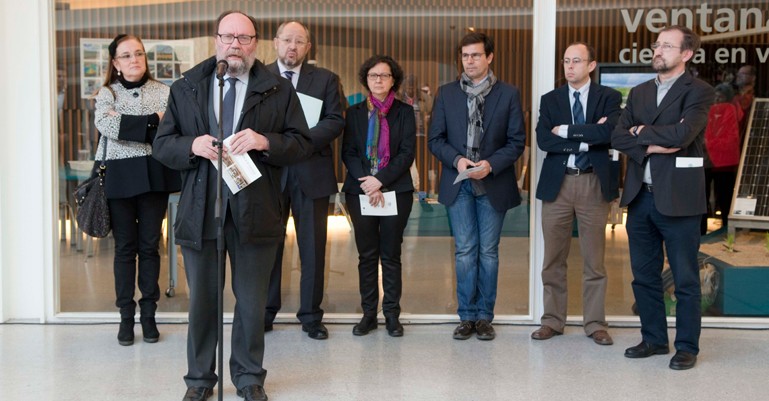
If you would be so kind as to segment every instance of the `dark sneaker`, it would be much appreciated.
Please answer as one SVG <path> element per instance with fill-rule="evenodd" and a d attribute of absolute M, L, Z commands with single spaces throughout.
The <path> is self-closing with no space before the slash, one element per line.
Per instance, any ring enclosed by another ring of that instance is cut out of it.
<path fill-rule="evenodd" d="M 460 323 L 455 329 L 453 333 L 453 338 L 459 340 L 465 340 L 471 337 L 475 330 L 475 324 L 473 321 L 465 320 Z"/>
<path fill-rule="evenodd" d="M 495 337 L 495 331 L 491 324 L 488 320 L 482 319 L 475 322 L 475 327 L 478 340 L 493 340 Z"/>

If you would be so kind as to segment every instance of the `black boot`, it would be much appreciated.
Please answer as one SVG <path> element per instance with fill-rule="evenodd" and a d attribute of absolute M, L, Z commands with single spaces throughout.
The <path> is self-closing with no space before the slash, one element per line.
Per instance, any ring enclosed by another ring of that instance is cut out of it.
<path fill-rule="evenodd" d="M 134 341 L 134 326 L 135 322 L 133 317 L 129 318 L 122 318 L 119 328 L 119 332 L 117 336 L 119 344 L 124 346 L 128 346 L 133 345 Z"/>
<path fill-rule="evenodd" d="M 140 322 L 142 326 L 143 338 L 144 342 L 150 343 L 154 343 L 158 342 L 159 338 L 159 332 L 154 317 L 140 317 Z"/>

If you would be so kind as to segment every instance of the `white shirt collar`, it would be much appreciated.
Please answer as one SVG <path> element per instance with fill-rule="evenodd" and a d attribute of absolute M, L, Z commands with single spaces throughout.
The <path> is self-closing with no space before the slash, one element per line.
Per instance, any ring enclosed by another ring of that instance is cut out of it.
<path fill-rule="evenodd" d="M 300 64 L 292 68 L 289 68 L 283 64 L 280 60 L 277 60 L 277 63 L 279 70 L 280 75 L 284 75 L 285 70 L 286 71 L 290 71 L 294 72 L 294 74 L 298 76 L 300 73 L 302 64 Z"/>
<path fill-rule="evenodd" d="M 250 72 L 245 73 L 237 76 L 233 76 L 236 78 L 242 83 L 247 86 L 249 80 Z M 223 78 L 226 82 L 228 78 L 232 77 L 234 77 L 228 74 L 225 74 L 224 78 Z"/>
<path fill-rule="evenodd" d="M 573 98 L 574 94 L 574 92 L 580 92 L 580 98 L 582 98 L 588 94 L 590 85 L 591 84 L 591 80 L 589 79 L 587 83 L 581 87 L 576 89 L 574 88 L 570 85 L 568 85 L 570 98 Z"/>

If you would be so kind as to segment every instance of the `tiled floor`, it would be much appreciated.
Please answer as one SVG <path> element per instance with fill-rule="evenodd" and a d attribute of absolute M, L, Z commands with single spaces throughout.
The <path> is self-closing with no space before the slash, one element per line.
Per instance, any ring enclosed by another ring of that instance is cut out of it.
<path fill-rule="evenodd" d="M 568 326 L 565 335 L 543 342 L 529 339 L 533 326 L 496 324 L 497 338 L 489 342 L 452 340 L 453 323 L 406 325 L 406 336 L 391 339 L 382 328 L 365 337 L 352 337 L 350 324 L 327 324 L 331 336 L 326 342 L 309 339 L 296 324 L 278 324 L 268 336 L 264 367 L 269 371 L 266 388 L 271 400 L 594 400 L 742 400 L 765 399 L 768 392 L 769 337 L 766 330 L 703 329 L 701 353 L 697 368 L 682 373 L 667 368 L 670 355 L 638 360 L 623 358 L 623 349 L 639 342 L 639 328 L 611 328 L 615 346 L 597 346 L 576 326 Z M 40 325 L 0 324 L 0 392 L 3 400 L 180 400 L 185 389 L 182 377 L 186 370 L 186 324 L 160 324 L 161 340 L 157 345 L 138 342 L 129 348 L 117 345 L 117 323 L 90 324 Z M 404 241 L 404 321 L 409 321 L 409 314 L 443 315 L 453 321 L 456 306 L 451 237 L 406 237 Z M 60 272 L 60 298 L 63 312 L 86 312 L 112 322 L 116 320 L 112 282 L 112 240 L 96 240 L 94 255 L 89 257 L 62 242 Z M 348 228 L 332 228 L 327 252 L 328 268 L 324 308 L 336 322 L 350 321 L 358 311 L 357 254 Z M 528 314 L 529 284 L 529 238 L 504 237 L 500 249 L 501 259 L 497 317 Z M 628 315 L 633 299 L 624 225 L 607 226 L 607 266 L 610 280 L 606 307 L 608 315 Z M 284 322 L 291 322 L 298 303 L 298 254 L 293 234 L 289 229 L 284 268 Z M 184 314 L 187 306 L 184 272 L 180 267 L 175 297 L 160 300 L 159 321 L 167 323 Z M 569 276 L 569 313 L 581 313 L 579 245 L 573 240 Z M 231 326 L 226 324 L 224 400 L 238 400 L 226 367 Z M 168 260 L 164 255 L 161 288 L 168 285 Z M 233 298 L 227 289 L 225 301 L 227 310 L 232 308 Z"/>
<path fill-rule="evenodd" d="M 497 339 L 485 342 L 475 340 L 459 341 L 451 339 L 452 324 L 407 325 L 404 338 L 390 338 L 382 328 L 364 337 L 353 337 L 350 324 L 329 324 L 330 338 L 325 341 L 310 340 L 296 324 L 280 324 L 266 336 L 267 346 L 264 365 L 268 372 L 265 386 L 270 399 L 283 401 L 456 400 L 718 400 L 765 400 L 769 391 L 769 336 L 766 331 L 706 329 L 702 333 L 701 352 L 697 366 L 690 371 L 673 371 L 667 367 L 670 355 L 633 360 L 622 357 L 624 348 L 635 345 L 640 336 L 637 328 L 612 329 L 615 346 L 597 346 L 577 327 L 568 327 L 565 335 L 546 341 L 534 341 L 529 338 L 531 326 L 496 325 Z M 186 389 L 182 377 L 186 370 L 185 343 L 187 326 L 183 324 L 160 324 L 161 342 L 154 344 L 140 342 L 128 347 L 119 346 L 116 340 L 117 324 L 85 325 L 36 325 L 0 324 L 0 386 L 3 400 L 112 401 L 147 400 L 180 400 Z M 225 371 L 223 400 L 238 401 L 226 367 L 229 341 L 225 341 Z M 231 326 L 225 327 L 225 338 L 229 338 Z"/>

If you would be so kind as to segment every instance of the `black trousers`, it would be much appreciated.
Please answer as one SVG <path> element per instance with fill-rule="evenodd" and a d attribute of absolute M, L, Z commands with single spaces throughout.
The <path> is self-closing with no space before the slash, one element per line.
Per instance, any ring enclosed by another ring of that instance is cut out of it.
<path fill-rule="evenodd" d="M 675 349 L 695 354 L 699 353 L 699 340 L 701 332 L 701 286 L 700 282 L 698 256 L 700 237 L 698 230 L 701 216 L 667 216 L 660 213 L 655 206 L 653 194 L 642 189 L 637 196 L 628 206 L 627 229 L 631 268 L 633 275 L 632 287 L 641 323 L 641 332 L 643 341 L 656 345 L 665 345 L 669 343 L 662 274 L 665 257 L 668 259 L 675 286 L 676 308 L 676 324 Z"/>
<path fill-rule="evenodd" d="M 714 170 L 711 172 L 713 181 L 714 191 L 716 202 L 721 212 L 721 219 L 724 227 L 728 226 L 728 216 L 730 212 L 733 192 L 736 181 L 736 171 L 724 171 Z"/>
<path fill-rule="evenodd" d="M 254 244 L 241 242 L 229 211 L 226 216 L 223 232 L 225 240 L 225 249 L 230 261 L 231 284 L 235 300 L 231 342 L 230 371 L 232 383 L 239 389 L 252 384 L 264 385 L 266 373 L 262 366 L 264 353 L 264 314 L 269 276 L 273 265 L 278 242 Z M 217 251 L 216 240 L 203 240 L 202 249 L 198 250 L 185 246 L 181 247 L 190 294 L 187 348 L 188 371 L 184 378 L 186 386 L 199 386 L 213 388 L 216 384 L 215 362 L 217 343 Z"/>
<path fill-rule="evenodd" d="M 397 216 L 361 216 L 359 194 L 345 194 L 346 202 L 354 228 L 354 234 L 359 257 L 359 283 L 361 299 L 361 306 L 364 316 L 376 316 L 379 294 L 378 276 L 378 267 L 381 259 L 382 271 L 382 282 L 384 293 L 382 304 L 383 314 L 387 317 L 400 317 L 400 300 L 402 292 L 402 279 L 401 250 L 404 232 L 413 204 L 413 191 L 396 193 L 396 199 L 398 212 Z"/>
<path fill-rule="evenodd" d="M 286 205 L 282 218 L 285 227 L 289 217 L 289 206 L 293 217 L 300 257 L 300 306 L 296 316 L 303 323 L 322 320 L 324 312 L 321 308 L 324 289 L 325 265 L 325 254 L 327 239 L 327 227 L 329 200 L 328 196 L 316 199 L 308 198 L 302 191 L 298 184 L 299 180 L 294 175 L 294 170 L 289 168 L 287 186 L 283 194 Z M 265 319 L 266 323 L 271 323 L 281 307 L 281 289 L 284 242 L 280 242 L 270 279 Z"/>
<path fill-rule="evenodd" d="M 134 294 L 137 283 L 137 254 L 138 256 L 138 287 L 142 295 L 139 302 L 142 317 L 154 317 L 160 293 L 158 282 L 160 269 L 159 245 L 162 223 L 168 203 L 168 192 L 149 192 L 129 198 L 113 199 L 108 200 L 113 235 L 115 242 L 115 253 L 113 267 L 115 280 L 116 306 L 120 308 L 121 318 L 134 318 L 136 304 Z"/>

